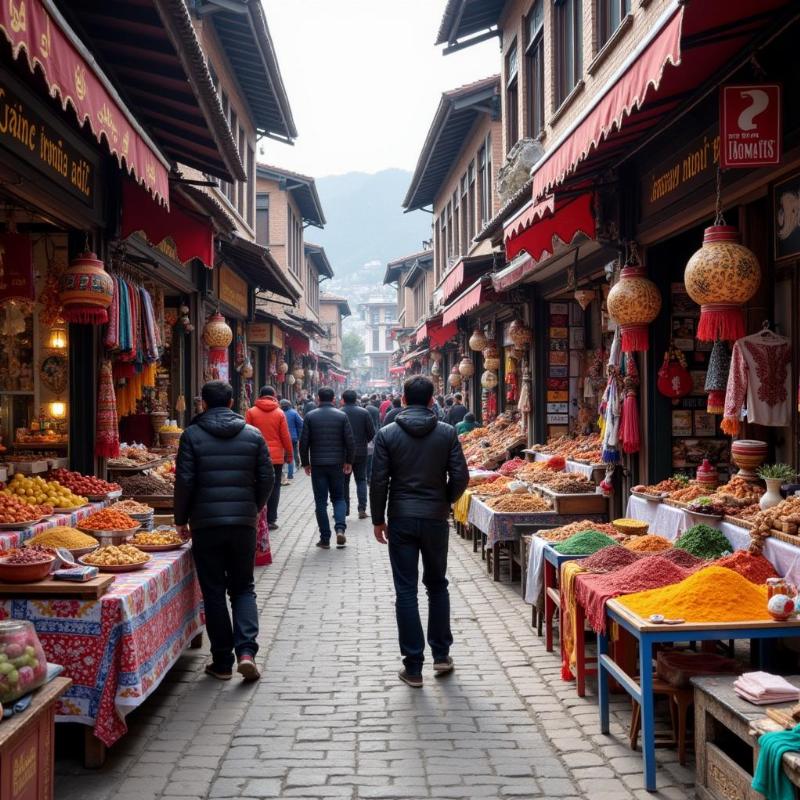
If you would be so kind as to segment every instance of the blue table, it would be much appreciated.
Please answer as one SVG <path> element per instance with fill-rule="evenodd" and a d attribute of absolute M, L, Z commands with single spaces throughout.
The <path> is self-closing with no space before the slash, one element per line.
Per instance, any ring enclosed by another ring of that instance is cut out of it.
<path fill-rule="evenodd" d="M 653 687 L 653 645 L 658 644 L 697 641 L 748 639 L 760 641 L 800 635 L 800 621 L 777 622 L 765 621 L 734 623 L 686 623 L 678 625 L 656 625 L 640 618 L 628 610 L 617 600 L 609 600 L 606 605 L 607 618 L 627 631 L 637 640 L 639 648 L 639 683 L 633 676 L 629 675 L 609 656 L 608 625 L 605 634 L 598 634 L 598 687 L 601 733 L 609 733 L 609 677 L 613 677 L 641 707 L 642 750 L 645 788 L 651 792 L 656 790 L 655 737 L 655 725 Z"/>

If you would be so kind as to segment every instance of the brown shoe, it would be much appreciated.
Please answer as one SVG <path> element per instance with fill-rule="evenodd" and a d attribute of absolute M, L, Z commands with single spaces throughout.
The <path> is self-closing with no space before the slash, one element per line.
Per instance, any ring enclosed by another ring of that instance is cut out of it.
<path fill-rule="evenodd" d="M 238 660 L 238 664 L 237 671 L 243 678 L 245 682 L 253 682 L 259 680 L 260 676 L 260 672 L 255 663 L 254 658 L 250 655 L 243 655 Z"/>
<path fill-rule="evenodd" d="M 367 511 L 362 511 L 360 510 L 358 514 L 358 518 L 361 519 L 366 519 L 368 516 L 366 512 Z"/>
<path fill-rule="evenodd" d="M 451 673 L 454 669 L 454 663 L 452 657 L 448 656 L 446 660 L 434 662 L 433 668 L 437 677 Z"/>
<path fill-rule="evenodd" d="M 226 668 L 217 667 L 213 662 L 206 665 L 204 669 L 204 673 L 221 681 L 229 681 L 232 677 L 232 671 L 230 668 L 224 669 Z"/>
<path fill-rule="evenodd" d="M 420 675 L 412 675 L 408 674 L 405 668 L 398 672 L 398 676 L 401 681 L 414 688 L 423 688 L 423 677 Z"/>
<path fill-rule="evenodd" d="M 337 549 L 341 549 L 345 547 L 346 543 L 346 539 L 345 532 L 340 530 L 341 531 L 337 531 L 336 538 L 336 543 Z"/>

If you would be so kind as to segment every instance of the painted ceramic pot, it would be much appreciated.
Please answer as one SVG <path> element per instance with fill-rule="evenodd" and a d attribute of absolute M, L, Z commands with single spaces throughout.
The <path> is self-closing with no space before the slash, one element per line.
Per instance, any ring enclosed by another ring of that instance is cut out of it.
<path fill-rule="evenodd" d="M 482 355 L 483 355 L 484 366 L 486 370 L 495 372 L 499 369 L 500 363 L 499 351 L 494 344 L 490 343 L 483 351 Z"/>
<path fill-rule="evenodd" d="M 521 350 L 527 347 L 532 341 L 532 333 L 531 329 L 519 320 L 515 319 L 511 324 L 508 331 L 509 337 L 516 348 Z"/>
<path fill-rule="evenodd" d="M 767 443 L 759 440 L 734 440 L 731 445 L 731 459 L 739 468 L 738 476 L 750 481 L 758 481 L 756 471 L 766 459 L 768 451 Z"/>
<path fill-rule="evenodd" d="M 470 357 L 464 356 L 458 366 L 458 371 L 463 378 L 469 378 L 473 376 L 475 372 L 475 367 Z"/>
<path fill-rule="evenodd" d="M 716 469 L 706 457 L 696 471 L 696 480 L 698 484 L 712 492 L 719 485 L 719 477 Z"/>
<path fill-rule="evenodd" d="M 108 322 L 107 310 L 111 303 L 114 289 L 114 281 L 104 268 L 104 264 L 95 253 L 86 251 L 76 257 L 62 275 L 59 288 L 59 297 L 62 307 L 62 315 L 65 321 L 81 324 L 104 324 Z"/>
<path fill-rule="evenodd" d="M 472 333 L 468 342 L 469 349 L 475 352 L 481 352 L 487 345 L 487 340 L 483 332 L 477 325 Z"/>
<path fill-rule="evenodd" d="M 498 384 L 498 375 L 493 371 L 487 370 L 483 372 L 481 379 L 481 385 L 484 389 L 491 390 L 495 388 Z"/>
<path fill-rule="evenodd" d="M 623 352 L 646 351 L 649 347 L 648 325 L 658 316 L 662 302 L 661 295 L 655 284 L 647 278 L 645 268 L 639 264 L 622 268 L 619 281 L 610 290 L 607 300 L 608 313 L 621 328 Z"/>
<path fill-rule="evenodd" d="M 463 379 L 458 367 L 454 366 L 451 371 L 448 380 L 449 386 L 454 389 L 460 388 L 462 384 Z"/>

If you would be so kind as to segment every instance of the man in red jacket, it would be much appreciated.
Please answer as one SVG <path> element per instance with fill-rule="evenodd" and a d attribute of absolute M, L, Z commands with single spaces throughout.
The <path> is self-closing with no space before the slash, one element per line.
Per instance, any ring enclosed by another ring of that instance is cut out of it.
<path fill-rule="evenodd" d="M 275 481 L 267 505 L 267 520 L 270 530 L 278 528 L 277 521 L 283 465 L 293 457 L 293 448 L 286 417 L 276 398 L 275 389 L 269 385 L 261 388 L 255 406 L 247 411 L 245 417 L 247 423 L 256 427 L 261 433 L 268 447 L 275 474 Z"/>

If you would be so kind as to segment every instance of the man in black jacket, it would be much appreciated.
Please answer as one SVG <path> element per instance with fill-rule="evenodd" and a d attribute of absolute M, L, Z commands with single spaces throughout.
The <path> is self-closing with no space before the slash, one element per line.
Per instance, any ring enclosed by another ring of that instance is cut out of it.
<path fill-rule="evenodd" d="M 382 544 L 388 543 L 396 594 L 396 612 L 401 652 L 404 658 L 404 668 L 398 673 L 401 680 L 414 687 L 421 687 L 425 644 L 417 600 L 419 559 L 421 554 L 423 566 L 423 582 L 427 588 L 429 606 L 427 639 L 432 651 L 435 673 L 440 676 L 453 670 L 453 661 L 449 654 L 452 643 L 448 583 L 446 576 L 450 507 L 463 493 L 469 482 L 468 468 L 455 430 L 449 425 L 438 421 L 432 409 L 433 385 L 429 378 L 417 376 L 406 381 L 404 387 L 405 408 L 390 426 L 382 428 L 376 436 L 370 497 L 370 504 L 375 538 Z M 388 532 L 385 516 L 388 495 Z"/>
<path fill-rule="evenodd" d="M 394 397 L 392 400 L 392 405 L 384 417 L 381 427 L 385 427 L 395 421 L 396 418 L 402 410 L 402 403 L 400 397 Z"/>
<path fill-rule="evenodd" d="M 453 404 L 447 412 L 445 416 L 445 421 L 449 424 L 454 426 L 463 421 L 463 419 L 467 412 L 467 409 L 463 403 L 463 396 L 459 393 L 454 394 L 454 400 Z"/>
<path fill-rule="evenodd" d="M 300 441 L 301 462 L 306 472 L 311 478 L 315 501 L 316 516 L 320 532 L 320 539 L 316 545 L 323 549 L 330 549 L 331 532 L 327 509 L 329 495 L 333 508 L 337 548 L 342 549 L 346 543 L 346 504 L 344 490 L 344 476 L 352 471 L 355 447 L 352 430 L 347 416 L 333 406 L 334 394 L 332 389 L 325 387 L 318 390 L 319 406 L 306 415 Z"/>
<path fill-rule="evenodd" d="M 253 578 L 257 517 L 270 495 L 275 477 L 267 446 L 260 432 L 231 410 L 233 393 L 231 385 L 222 381 L 211 381 L 202 387 L 203 413 L 193 419 L 181 436 L 176 465 L 174 496 L 174 520 L 179 533 L 192 537 L 192 553 L 204 601 L 207 629 L 211 644 L 212 662 L 205 667 L 206 673 L 221 680 L 231 680 L 235 652 L 239 673 L 247 680 L 258 680 L 259 672 L 254 659 L 257 652 L 258 618 Z M 226 590 L 230 598 L 233 622 L 228 612 Z"/>
<path fill-rule="evenodd" d="M 370 415 L 373 423 L 373 427 L 376 432 L 381 427 L 379 409 L 377 405 L 370 401 L 369 396 L 364 395 L 362 399 L 362 404 Z M 366 470 L 366 478 L 368 484 L 371 479 L 371 475 L 374 445 L 374 437 L 367 447 Z"/>
<path fill-rule="evenodd" d="M 370 413 L 357 405 L 357 393 L 353 390 L 345 390 L 342 394 L 343 405 L 341 410 L 348 418 L 353 433 L 354 443 L 354 458 L 352 466 L 352 474 L 355 480 L 358 503 L 358 519 L 364 519 L 368 516 L 366 512 L 367 502 L 367 479 L 366 474 L 368 445 L 374 438 L 375 430 Z M 350 515 L 350 482 L 351 474 L 345 474 L 345 483 L 346 515 Z"/>

